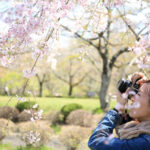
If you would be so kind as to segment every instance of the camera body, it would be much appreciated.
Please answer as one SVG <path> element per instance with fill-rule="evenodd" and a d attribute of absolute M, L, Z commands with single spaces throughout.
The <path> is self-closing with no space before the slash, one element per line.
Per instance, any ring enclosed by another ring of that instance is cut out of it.
<path fill-rule="evenodd" d="M 130 88 L 130 90 L 136 92 L 134 93 L 138 93 L 138 92 L 140 85 L 135 83 L 140 79 L 137 79 L 134 83 L 128 80 L 122 79 L 118 82 L 117 87 L 117 89 L 122 93 L 123 93 L 128 89 L 126 88 Z M 128 97 L 129 98 L 131 98 L 131 96 L 134 96 L 129 94 Z"/>

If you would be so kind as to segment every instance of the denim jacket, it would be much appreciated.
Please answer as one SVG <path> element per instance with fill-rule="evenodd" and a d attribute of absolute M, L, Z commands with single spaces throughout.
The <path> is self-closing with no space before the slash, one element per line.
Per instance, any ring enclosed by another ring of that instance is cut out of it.
<path fill-rule="evenodd" d="M 88 145 L 91 150 L 150 150 L 150 136 L 145 134 L 141 134 L 141 135 L 135 138 L 129 139 L 130 140 L 115 138 L 110 138 L 110 136 L 113 132 L 113 130 L 116 126 L 120 120 L 120 114 L 114 110 L 111 110 L 107 112 L 103 119 L 99 122 L 97 127 L 96 128 L 93 132 L 90 138 L 89 137 Z"/>

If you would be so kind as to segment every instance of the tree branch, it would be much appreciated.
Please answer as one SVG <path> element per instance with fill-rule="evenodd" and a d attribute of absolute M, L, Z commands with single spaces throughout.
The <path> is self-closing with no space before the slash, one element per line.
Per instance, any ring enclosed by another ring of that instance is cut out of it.
<path fill-rule="evenodd" d="M 113 55 L 111 59 L 109 64 L 109 68 L 112 69 L 114 66 L 114 64 L 118 57 L 122 54 L 126 52 L 128 52 L 128 48 L 127 47 L 123 49 L 120 49 L 117 53 Z"/>
<path fill-rule="evenodd" d="M 68 84 L 69 82 L 54 72 L 53 72 L 56 77 L 64 82 Z"/>
<path fill-rule="evenodd" d="M 38 74 L 36 74 L 36 76 L 39 82 L 40 82 L 40 78 Z"/>
<path fill-rule="evenodd" d="M 72 87 L 79 85 L 85 78 L 90 71 L 86 72 L 88 73 L 84 73 L 86 74 L 77 82 L 71 85 L 74 86 Z"/>
<path fill-rule="evenodd" d="M 81 67 L 80 65 L 74 72 L 72 75 L 73 78 L 79 71 L 80 71 Z"/>
<path fill-rule="evenodd" d="M 42 80 L 42 82 L 46 82 L 45 81 L 46 74 L 44 73 Z"/>
<path fill-rule="evenodd" d="M 88 39 L 83 38 L 83 37 L 76 32 L 76 33 L 73 34 L 75 35 L 79 38 L 86 42 L 90 45 L 91 45 L 95 48 L 98 49 L 98 47 L 92 42 Z M 61 25 L 64 29 L 70 32 L 72 32 L 69 28 L 63 25 Z"/>
<path fill-rule="evenodd" d="M 128 24 L 124 17 L 119 10 L 118 8 L 117 10 L 120 15 L 120 16 L 124 22 L 130 30 L 134 35 L 137 41 L 141 40 L 140 39 L 139 35 L 135 32 L 131 26 L 131 25 Z"/>
<path fill-rule="evenodd" d="M 92 38 L 86 39 L 91 41 L 94 40 L 98 40 L 99 38 L 100 37 L 96 37 Z"/>
<path fill-rule="evenodd" d="M 98 51 L 100 55 L 102 58 L 103 60 L 105 57 L 105 55 L 102 51 L 101 39 L 103 35 L 103 32 L 102 32 L 98 34 L 99 36 L 99 42 Z"/>
<path fill-rule="evenodd" d="M 117 46 L 121 46 L 123 44 L 113 44 L 108 41 L 108 45 L 113 46 L 111 47 Z M 103 41 L 107 41 L 107 40 L 103 35 L 102 38 L 105 40 Z"/>
<path fill-rule="evenodd" d="M 145 25 L 145 27 L 141 29 L 138 33 L 139 36 L 147 27 Z"/>

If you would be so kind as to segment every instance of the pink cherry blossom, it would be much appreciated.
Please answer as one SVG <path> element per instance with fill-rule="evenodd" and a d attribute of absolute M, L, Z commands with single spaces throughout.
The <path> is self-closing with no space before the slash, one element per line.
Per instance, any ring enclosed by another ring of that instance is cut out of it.
<path fill-rule="evenodd" d="M 117 6 L 119 5 L 123 5 L 123 0 L 115 0 L 114 5 Z"/>
<path fill-rule="evenodd" d="M 26 78 L 30 78 L 36 75 L 36 73 L 37 73 L 35 69 L 33 70 L 23 70 L 24 77 Z"/>
<path fill-rule="evenodd" d="M 133 49 L 137 56 L 140 56 L 142 53 L 142 48 L 138 47 L 133 47 Z"/>
<path fill-rule="evenodd" d="M 16 96 L 17 100 L 23 102 L 27 101 L 26 100 L 26 98 L 24 97 L 19 97 L 17 94 Z"/>
<path fill-rule="evenodd" d="M 7 56 L 8 55 L 1 57 L 0 60 L 1 64 L 3 67 L 7 67 L 12 63 L 13 59 L 13 57 Z"/>
<path fill-rule="evenodd" d="M 149 56 L 144 56 L 146 57 L 140 57 L 140 58 L 136 60 L 136 62 L 139 68 L 144 68 L 142 69 L 146 68 L 150 68 L 150 60 Z"/>

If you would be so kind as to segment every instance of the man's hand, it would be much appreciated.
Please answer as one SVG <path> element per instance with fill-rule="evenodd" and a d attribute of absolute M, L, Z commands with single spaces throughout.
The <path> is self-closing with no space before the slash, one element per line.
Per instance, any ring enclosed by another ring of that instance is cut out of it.
<path fill-rule="evenodd" d="M 115 108 L 116 109 L 121 113 L 125 110 L 125 106 L 128 102 L 128 98 L 129 88 L 128 88 L 125 93 L 121 93 L 118 89 L 117 92 L 117 102 Z"/>

